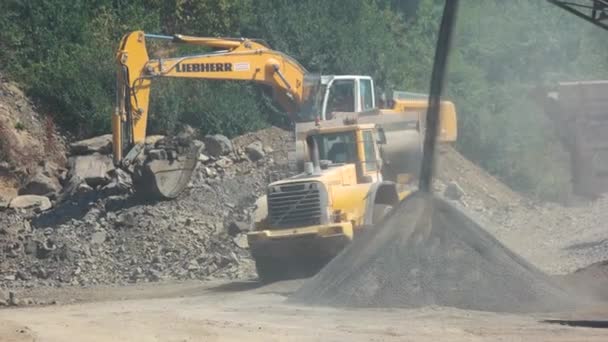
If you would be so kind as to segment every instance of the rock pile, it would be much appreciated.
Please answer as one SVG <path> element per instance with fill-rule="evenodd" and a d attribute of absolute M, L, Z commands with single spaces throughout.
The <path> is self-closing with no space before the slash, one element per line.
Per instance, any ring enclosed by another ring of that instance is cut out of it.
<path fill-rule="evenodd" d="M 291 136 L 286 132 L 275 127 L 230 140 L 224 137 L 206 136 L 198 165 L 188 189 L 175 201 L 143 202 L 130 194 L 128 177 L 109 163 L 108 146 L 104 137 L 71 145 L 72 157 L 65 187 L 57 198 L 55 207 L 45 212 L 25 212 L 8 209 L 0 213 L 0 287 L 79 285 L 157 281 L 164 279 L 205 279 L 209 277 L 248 278 L 256 275 L 248 253 L 244 234 L 250 227 L 249 223 L 255 201 L 263 193 L 268 182 L 287 176 L 288 172 L 286 157 Z M 249 157 L 252 143 L 263 151 L 264 156 Z M 207 149 L 217 140 L 224 146 L 219 151 Z M 124 191 L 117 190 L 116 186 L 124 186 Z"/>

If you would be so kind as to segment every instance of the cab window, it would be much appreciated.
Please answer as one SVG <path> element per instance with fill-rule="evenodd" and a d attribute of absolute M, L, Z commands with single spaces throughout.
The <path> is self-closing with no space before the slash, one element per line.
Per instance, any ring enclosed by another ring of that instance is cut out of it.
<path fill-rule="evenodd" d="M 335 80 L 331 86 L 329 94 L 328 102 L 327 107 L 327 113 L 336 112 L 354 112 L 354 105 L 355 101 L 354 90 L 354 80 Z"/>
<path fill-rule="evenodd" d="M 377 165 L 376 154 L 373 135 L 371 131 L 363 131 L 363 140 L 365 159 L 365 167 L 366 171 L 377 171 Z"/>
<path fill-rule="evenodd" d="M 357 160 L 354 132 L 341 132 L 339 133 L 334 133 L 319 135 L 315 136 L 319 151 L 319 156 L 321 160 L 329 160 L 333 163 L 355 163 Z"/>
<path fill-rule="evenodd" d="M 359 81 L 360 87 L 360 91 L 361 97 L 360 99 L 361 103 L 361 107 L 363 111 L 371 110 L 374 106 L 372 92 L 373 91 L 372 87 L 371 80 L 365 79 L 363 79 Z"/>

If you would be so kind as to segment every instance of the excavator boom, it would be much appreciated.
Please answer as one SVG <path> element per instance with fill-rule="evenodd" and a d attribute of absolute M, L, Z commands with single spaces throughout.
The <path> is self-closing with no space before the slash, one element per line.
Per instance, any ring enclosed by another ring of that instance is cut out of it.
<path fill-rule="evenodd" d="M 307 71 L 294 59 L 280 52 L 269 49 L 266 45 L 253 40 L 241 39 L 192 37 L 179 35 L 169 36 L 149 35 L 149 37 L 159 39 L 168 39 L 176 43 L 204 46 L 223 50 L 210 53 L 181 57 L 161 59 L 150 59 L 146 47 L 146 35 L 141 31 L 136 31 L 123 36 L 117 56 L 118 69 L 118 105 L 113 121 L 115 162 L 119 163 L 123 160 L 125 147 L 130 148 L 135 144 L 142 143 L 145 139 L 151 81 L 155 78 L 163 77 L 194 78 L 212 80 L 235 80 L 250 81 L 270 86 L 274 89 L 275 100 L 289 113 L 297 112 L 298 106 L 303 100 L 302 83 Z M 121 129 L 125 122 L 131 124 Z"/>
<path fill-rule="evenodd" d="M 134 176 L 137 191 L 163 198 L 174 198 L 185 188 L 196 165 L 197 152 L 194 146 L 176 145 L 174 141 L 151 154 L 143 149 L 146 136 L 151 84 L 154 79 L 161 77 L 174 78 L 196 78 L 210 80 L 235 80 L 248 81 L 269 86 L 273 89 L 273 96 L 288 114 L 295 115 L 304 99 L 303 82 L 308 72 L 294 59 L 280 52 L 272 50 L 263 42 L 246 39 L 195 37 L 179 35 L 170 36 L 148 35 L 141 31 L 137 31 L 127 34 L 122 38 L 116 58 L 118 64 L 116 109 L 112 118 L 114 160 L 116 164 L 130 171 Z M 214 49 L 213 52 L 181 57 L 150 59 L 146 45 L 146 38 L 168 40 L 174 43 L 202 46 Z"/>

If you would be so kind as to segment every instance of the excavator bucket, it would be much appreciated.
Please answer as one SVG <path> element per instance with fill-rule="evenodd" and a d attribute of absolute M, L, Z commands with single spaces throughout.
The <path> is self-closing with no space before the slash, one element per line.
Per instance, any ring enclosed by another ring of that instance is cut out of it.
<path fill-rule="evenodd" d="M 146 154 L 145 161 L 134 169 L 134 187 L 137 194 L 147 198 L 173 199 L 183 192 L 188 185 L 198 162 L 199 148 L 193 144 L 189 143 L 176 146 L 162 146 L 149 150 Z"/>

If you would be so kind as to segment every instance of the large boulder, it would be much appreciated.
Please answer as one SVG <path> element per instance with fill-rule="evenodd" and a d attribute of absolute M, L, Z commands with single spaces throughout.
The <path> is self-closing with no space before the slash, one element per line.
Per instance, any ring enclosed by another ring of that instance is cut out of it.
<path fill-rule="evenodd" d="M 219 157 L 228 154 L 232 151 L 233 147 L 231 141 L 224 135 L 217 134 L 215 135 L 209 135 L 205 136 L 204 141 L 206 147 L 206 151 L 213 157 Z"/>
<path fill-rule="evenodd" d="M 77 176 L 72 176 L 65 184 L 63 191 L 58 200 L 60 202 L 69 198 L 73 199 L 77 199 L 85 197 L 90 194 L 95 190 L 87 184 L 84 180 Z"/>
<path fill-rule="evenodd" d="M 112 134 L 107 134 L 105 135 L 99 136 L 75 142 L 70 144 L 70 151 L 72 155 L 84 155 L 96 153 L 105 154 L 110 154 L 112 147 Z"/>
<path fill-rule="evenodd" d="M 18 209 L 31 209 L 43 211 L 50 209 L 52 205 L 48 197 L 36 195 L 22 195 L 16 197 L 11 200 L 9 204 L 9 208 Z"/>
<path fill-rule="evenodd" d="M 48 175 L 41 171 L 38 171 L 26 184 L 26 185 L 19 190 L 19 195 L 37 195 L 48 196 L 53 195 L 61 191 L 61 186 L 57 178 Z"/>
<path fill-rule="evenodd" d="M 93 154 L 91 155 L 71 157 L 69 161 L 70 167 L 70 177 L 78 177 L 83 180 L 92 187 L 108 184 L 111 178 L 108 173 L 115 169 L 112 160 L 109 156 L 98 154 Z"/>
<path fill-rule="evenodd" d="M 247 154 L 250 160 L 255 161 L 262 159 L 265 156 L 264 147 L 262 143 L 258 141 L 255 141 L 245 147 L 245 151 Z"/>
<path fill-rule="evenodd" d="M 132 186 L 132 179 L 130 175 L 126 172 L 120 169 L 115 169 L 108 174 L 112 177 L 112 181 L 101 189 L 102 193 L 106 196 L 113 196 L 118 195 L 125 194 L 129 192 Z"/>

